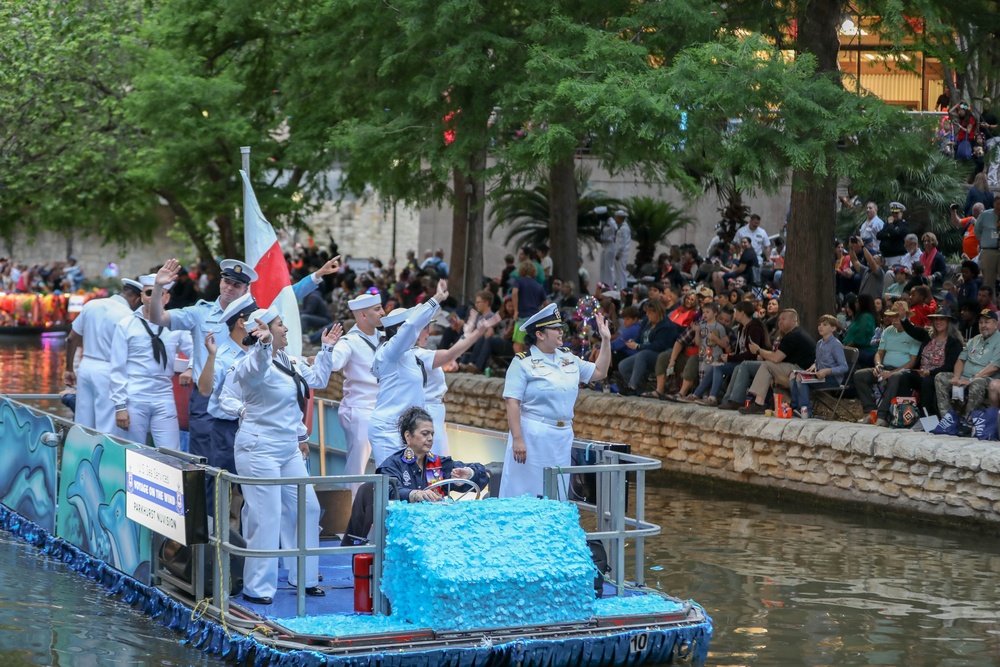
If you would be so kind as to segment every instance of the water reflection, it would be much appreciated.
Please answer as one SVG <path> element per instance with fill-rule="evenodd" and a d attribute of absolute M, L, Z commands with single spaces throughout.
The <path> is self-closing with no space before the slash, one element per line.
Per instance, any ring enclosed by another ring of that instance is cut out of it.
<path fill-rule="evenodd" d="M 703 494 L 689 489 L 654 486 L 647 501 L 648 511 L 665 525 L 665 535 L 652 541 L 647 548 L 647 580 L 663 589 L 694 598 L 708 609 L 716 624 L 709 665 L 985 665 L 1000 660 L 1000 555 L 998 538 L 869 517 L 843 516 L 781 503 L 754 502 Z"/>
<path fill-rule="evenodd" d="M 716 622 L 709 665 L 751 665 L 755 667 L 895 665 L 959 666 L 1000 664 L 1000 539 L 973 531 L 950 531 L 874 517 L 827 512 L 785 502 L 754 501 L 662 480 L 649 486 L 648 515 L 664 527 L 664 535 L 648 542 L 646 577 L 650 585 L 701 602 Z M 177 636 L 105 595 L 104 591 L 60 565 L 39 557 L 36 550 L 0 537 L 0 665 L 208 664 L 203 654 L 178 643 Z M 42 393 L 61 390 L 63 363 L 61 339 L 0 342 L 0 387 L 5 392 Z"/>

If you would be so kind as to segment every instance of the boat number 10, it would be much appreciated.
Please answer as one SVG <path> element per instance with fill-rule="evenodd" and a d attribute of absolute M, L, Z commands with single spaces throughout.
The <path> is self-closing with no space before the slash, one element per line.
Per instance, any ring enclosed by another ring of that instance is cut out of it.
<path fill-rule="evenodd" d="M 640 633 L 634 634 L 630 637 L 629 643 L 630 649 L 630 653 L 638 653 L 646 650 L 648 643 L 648 634 L 644 632 Z"/>

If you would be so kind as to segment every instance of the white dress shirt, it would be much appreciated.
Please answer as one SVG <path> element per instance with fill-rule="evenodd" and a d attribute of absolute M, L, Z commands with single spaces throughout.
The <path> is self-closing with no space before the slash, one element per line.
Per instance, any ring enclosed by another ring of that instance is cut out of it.
<path fill-rule="evenodd" d="M 110 387 L 111 400 L 116 410 L 125 410 L 129 402 L 146 403 L 163 400 L 174 401 L 173 390 L 174 361 L 179 351 L 190 357 L 192 353 L 192 339 L 187 331 L 172 331 L 149 322 L 139 310 L 121 320 L 115 328 L 111 346 Z M 143 325 L 144 324 L 163 341 L 165 350 L 165 364 L 155 361 L 150 334 Z"/>
<path fill-rule="evenodd" d="M 378 330 L 371 336 L 364 333 L 356 325 L 339 339 L 332 349 L 332 371 L 343 371 L 344 377 L 342 407 L 374 409 L 379 388 L 372 371 L 375 353 L 381 339 Z"/>
<path fill-rule="evenodd" d="M 372 372 L 379 384 L 376 402 L 371 421 L 394 424 L 402 412 L 410 406 L 425 406 L 424 377 L 426 369 L 422 370 L 417 363 L 417 351 L 414 346 L 420 333 L 429 323 L 440 306 L 433 298 L 418 305 L 392 338 L 378 346 L 372 368 Z"/>
<path fill-rule="evenodd" d="M 88 301 L 72 324 L 72 330 L 83 338 L 84 356 L 106 362 L 110 361 L 110 355 L 114 333 L 118 323 L 123 319 L 131 315 L 133 311 L 126 300 L 121 295 L 114 295 L 108 298 L 96 299 Z"/>

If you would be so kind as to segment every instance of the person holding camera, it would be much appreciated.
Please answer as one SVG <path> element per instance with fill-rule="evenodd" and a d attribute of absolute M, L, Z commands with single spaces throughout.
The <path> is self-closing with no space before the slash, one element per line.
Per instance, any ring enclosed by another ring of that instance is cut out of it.
<path fill-rule="evenodd" d="M 866 294 L 875 299 L 881 298 L 883 294 L 885 275 L 881 256 L 872 253 L 868 246 L 864 245 L 859 236 L 851 236 L 848 248 L 852 266 L 855 273 L 861 275 L 861 281 L 858 294 Z M 859 252 L 863 253 L 864 263 L 861 262 L 858 256 Z"/>

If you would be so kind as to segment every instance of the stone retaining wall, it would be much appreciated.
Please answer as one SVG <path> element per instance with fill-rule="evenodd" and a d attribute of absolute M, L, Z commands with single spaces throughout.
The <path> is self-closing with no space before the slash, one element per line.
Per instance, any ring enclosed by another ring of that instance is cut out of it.
<path fill-rule="evenodd" d="M 583 389 L 577 402 L 574 428 L 578 438 L 630 443 L 635 453 L 660 459 L 666 471 L 802 493 L 839 502 L 860 503 L 890 511 L 941 518 L 945 517 L 1000 524 L 1000 444 L 840 422 L 792 419 L 786 420 L 744 415 L 701 406 L 600 394 Z M 503 379 L 449 374 L 449 391 L 445 396 L 449 421 L 488 429 L 507 430 L 502 397 Z M 342 382 L 337 373 L 323 396 L 338 399 Z"/>

